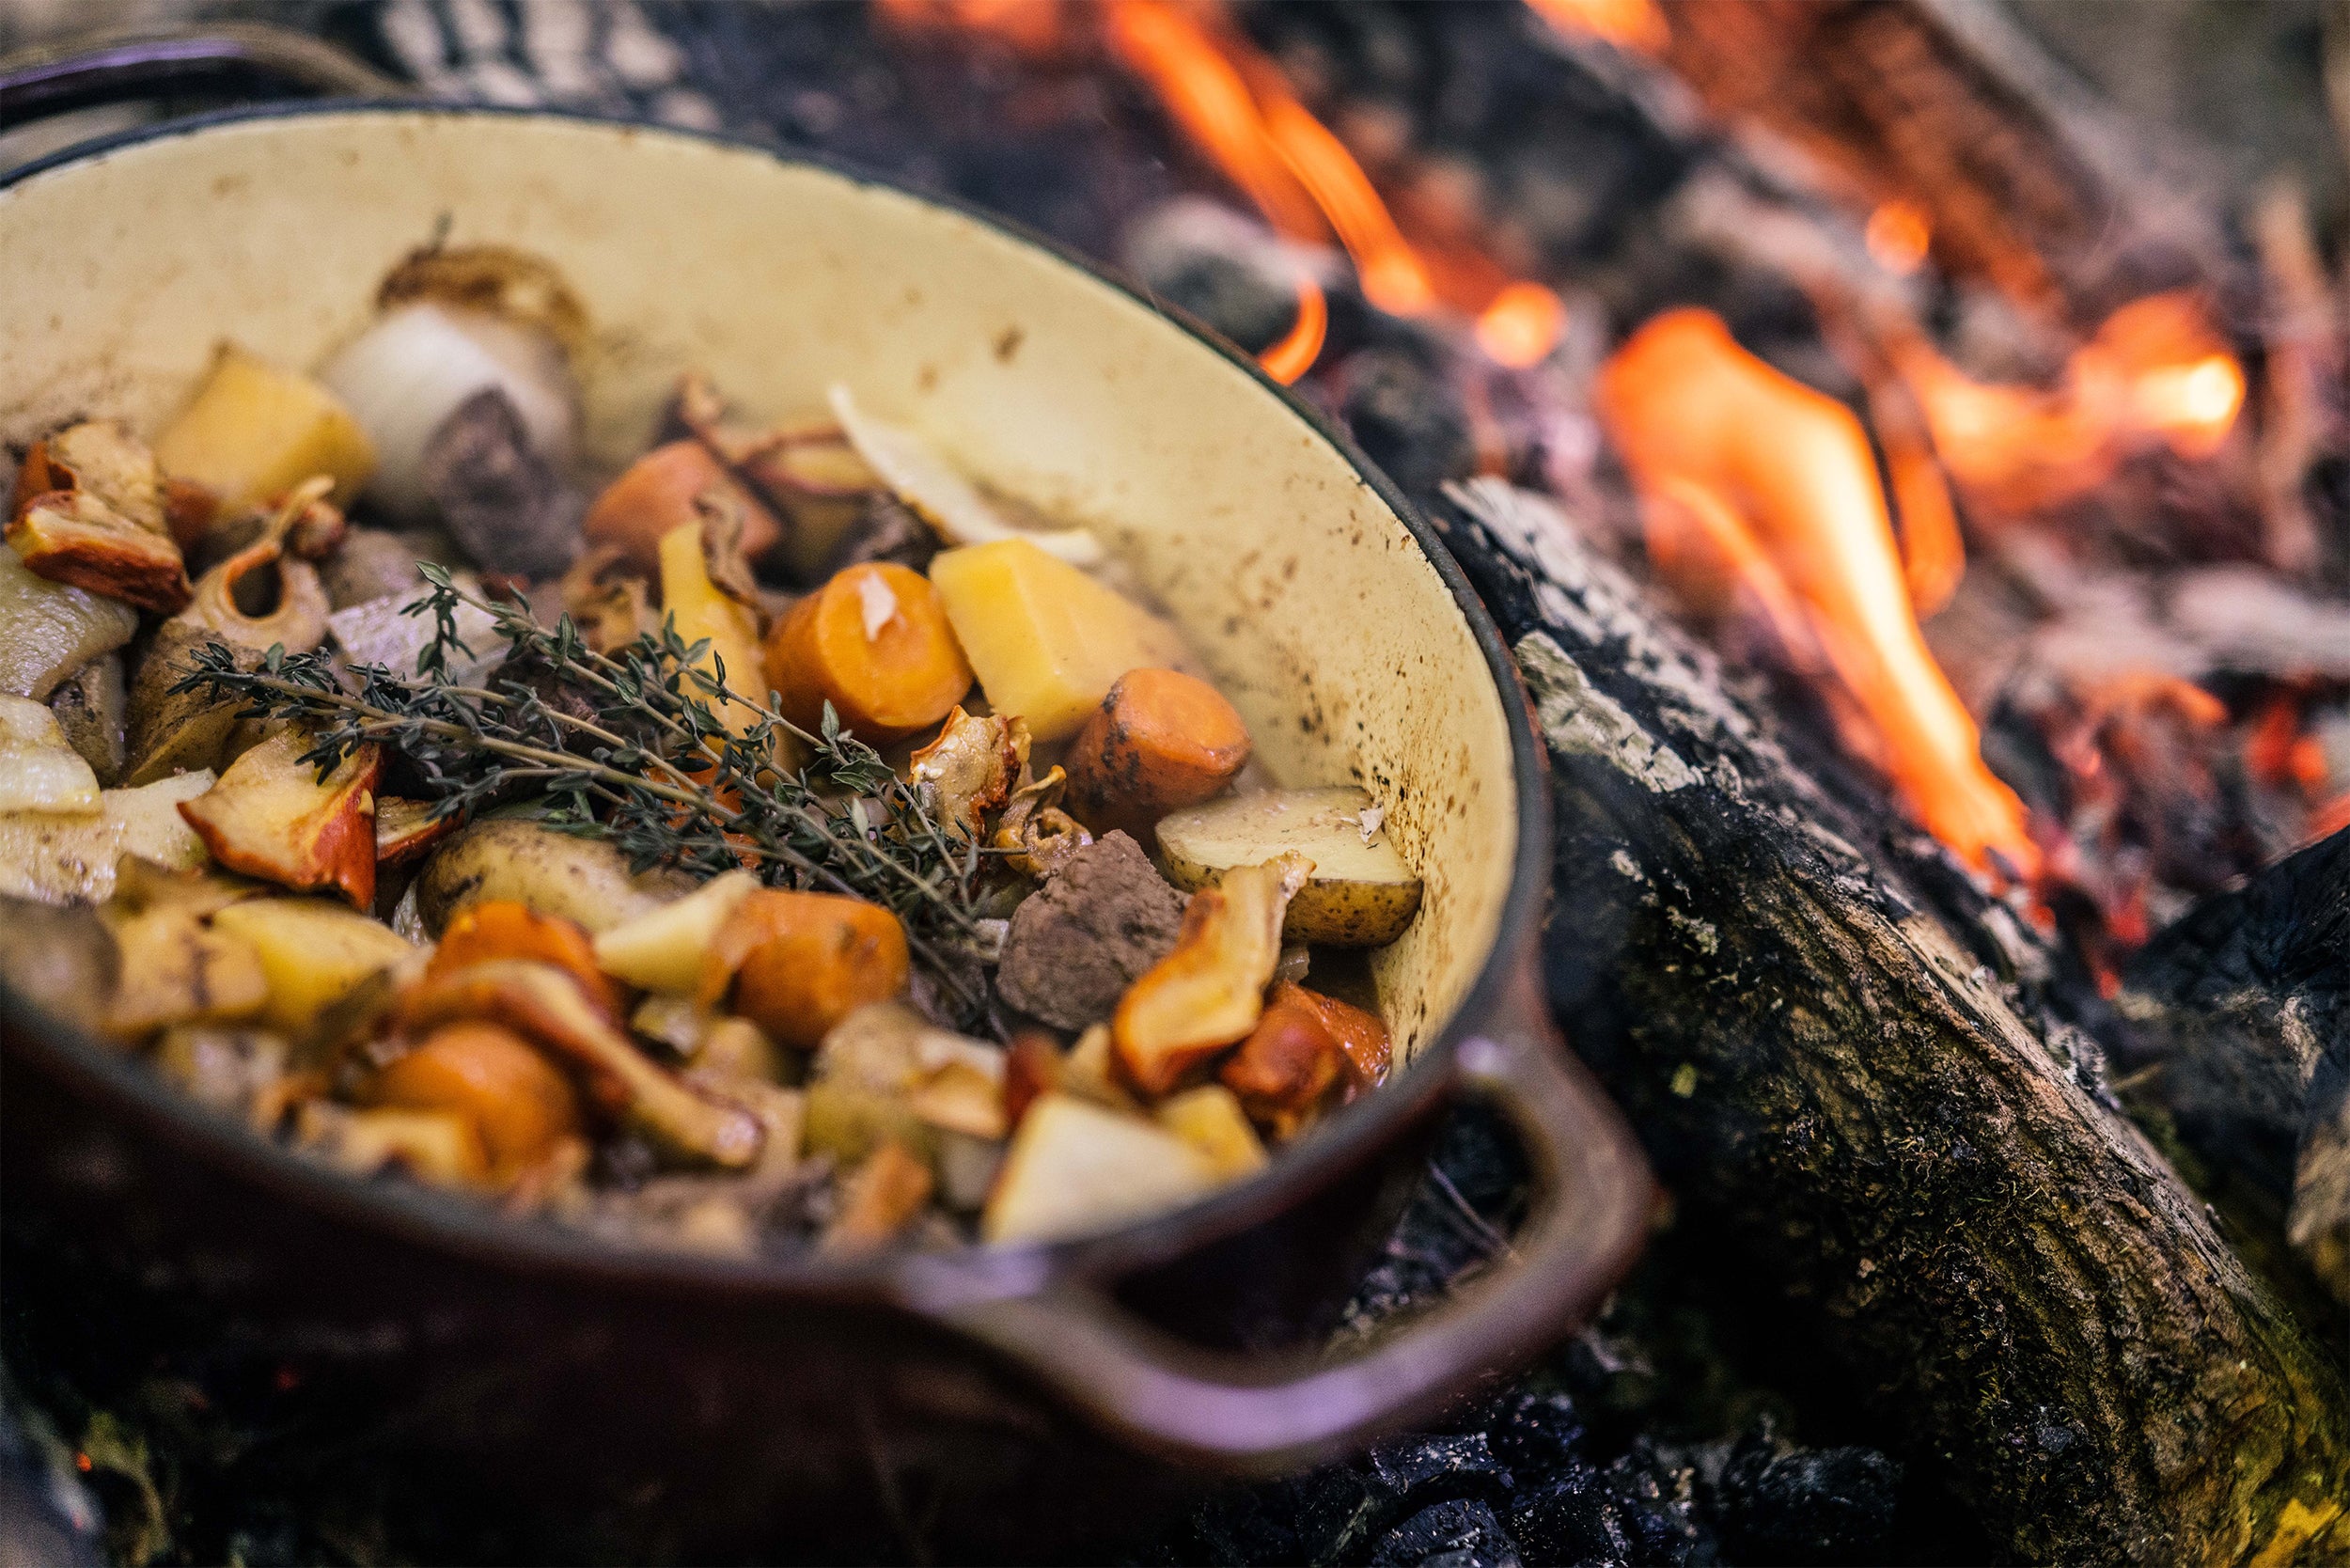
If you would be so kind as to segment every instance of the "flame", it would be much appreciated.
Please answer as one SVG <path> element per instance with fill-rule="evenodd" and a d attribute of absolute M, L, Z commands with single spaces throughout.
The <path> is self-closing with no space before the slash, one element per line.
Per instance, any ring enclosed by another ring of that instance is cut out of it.
<path fill-rule="evenodd" d="M 1310 194 L 1297 181 L 1279 148 L 1273 142 L 1247 86 L 1241 74 L 1191 19 L 1152 0 L 1118 0 L 1104 14 L 1107 42 L 1124 64 L 1153 88 L 1178 125 L 1249 198 L 1277 231 L 1292 240 L 1320 243 L 1330 231 Z"/>
<path fill-rule="evenodd" d="M 1937 837 L 1971 864 L 1988 869 L 1995 855 L 2024 875 L 2040 861 L 2017 798 L 1980 760 L 1977 728 L 1924 644 L 1897 557 L 1891 523 L 1865 432 L 1843 406 L 1779 373 L 1737 346 L 1718 316 L 1684 308 L 1653 319 L 1619 349 L 1602 370 L 1594 400 L 1640 492 L 1661 570 L 1685 575 L 1691 546 L 1709 540 L 1719 572 L 1785 615 L 1798 615 L 1867 731 L 1852 738 L 1883 762 L 1908 808 Z"/>
<path fill-rule="evenodd" d="M 1669 41 L 1669 30 L 1663 10 L 1654 0 L 1529 0 L 1529 4 L 1544 20 L 1563 33 L 1593 35 L 1617 45 L 1650 55 L 1661 55 Z"/>
<path fill-rule="evenodd" d="M 1864 228 L 1864 242 L 1872 257 L 1889 272 L 1904 276 L 1917 271 L 1929 254 L 1932 230 L 1926 212 L 1912 203 L 1890 199 L 1875 208 Z"/>
<path fill-rule="evenodd" d="M 2247 387 L 2241 368 L 2209 323 L 2193 293 L 2174 290 L 2123 306 L 2073 357 L 2055 389 L 1976 382 L 1951 365 L 1914 327 L 1895 333 L 1886 347 L 1889 356 L 1922 405 L 1938 457 L 1962 487 L 1998 508 L 2020 512 L 2059 503 L 2101 485 L 2126 456 L 2160 443 L 2187 460 L 2210 457 L 2225 443 L 2241 408 Z"/>
<path fill-rule="evenodd" d="M 1327 327 L 1327 304 L 1322 288 L 1309 278 L 1300 278 L 1297 313 L 1290 331 L 1259 355 L 1259 362 L 1268 376 L 1285 385 L 1292 384 L 1312 366 L 1324 344 Z"/>
<path fill-rule="evenodd" d="M 1114 0 L 1100 13 L 1110 51 L 1155 91 L 1176 122 L 1284 237 L 1317 244 L 1335 238 L 1353 259 L 1365 299 L 1385 312 L 1406 316 L 1425 314 L 1440 301 L 1474 315 L 1501 312 L 1478 340 L 1498 363 L 1520 368 L 1543 359 L 1563 330 L 1564 308 L 1554 293 L 1536 283 L 1516 282 L 1482 255 L 1456 247 L 1434 254 L 1407 238 L 1364 169 L 1343 144 L 1300 102 L 1271 61 L 1246 40 L 1163 0 Z"/>
<path fill-rule="evenodd" d="M 1258 100 L 1264 109 L 1265 129 L 1292 171 L 1326 215 L 1356 266 L 1363 293 L 1371 304 L 1393 315 L 1413 316 L 1426 311 L 1434 302 L 1434 291 L 1426 265 L 1403 238 L 1365 173 L 1341 143 L 1293 98 L 1268 65 L 1256 72 Z"/>

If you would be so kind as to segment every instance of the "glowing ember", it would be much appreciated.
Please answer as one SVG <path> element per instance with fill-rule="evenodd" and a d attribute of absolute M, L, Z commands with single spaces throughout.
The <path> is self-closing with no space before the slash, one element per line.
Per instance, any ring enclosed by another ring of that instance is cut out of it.
<path fill-rule="evenodd" d="M 2302 733 L 2299 698 L 2293 692 L 2280 692 L 2262 707 L 2246 740 L 2246 763 L 2253 778 L 2277 789 L 2294 785 L 2314 795 L 2326 782 L 2327 768 L 2323 746 L 2315 736 Z"/>
<path fill-rule="evenodd" d="M 894 24 L 911 31 L 948 29 L 993 38 L 1026 55 L 1043 55 L 1058 50 L 1064 35 L 1062 0 L 875 0 L 882 13 Z"/>
<path fill-rule="evenodd" d="M 2096 488 L 2125 457 L 2159 442 L 2183 458 L 2206 458 L 2221 447 L 2233 426 L 2246 392 L 2243 372 L 2189 292 L 2170 292 L 2136 301 L 2115 312 L 2073 357 L 2060 384 L 2053 390 L 1975 382 L 1951 365 L 1913 328 L 1896 333 L 1887 351 L 1924 408 L 1938 455 L 1953 478 L 1967 491 L 1996 508 L 2017 512 L 2052 505 Z"/>
<path fill-rule="evenodd" d="M 1653 55 L 1662 53 L 1670 39 L 1665 13 L 1655 0 L 1528 0 L 1533 8 L 1548 22 L 1564 32 L 1593 35 L 1620 46 Z"/>
<path fill-rule="evenodd" d="M 1903 276 L 1914 273 L 1924 261 L 1931 244 L 1931 228 L 1927 216 L 1921 209 L 1906 201 L 1893 200 L 1880 204 L 1872 214 L 1864 229 L 1864 242 L 1872 258 L 1888 271 Z"/>
<path fill-rule="evenodd" d="M 1301 279 L 1297 314 L 1290 331 L 1258 356 L 1260 365 L 1270 377 L 1285 385 L 1292 384 L 1312 366 L 1324 344 L 1327 327 L 1327 305 L 1323 290 L 1310 279 Z"/>
<path fill-rule="evenodd" d="M 1541 362 L 1557 343 L 1564 325 L 1565 310 L 1555 292 L 1536 283 L 1519 282 L 1506 286 L 1478 316 L 1475 330 L 1478 342 L 1484 353 L 1497 364 L 1521 369 Z"/>
<path fill-rule="evenodd" d="M 2029 874 L 2039 863 L 2017 797 L 1982 763 L 1975 725 L 1923 642 L 1897 557 L 1892 526 L 1867 439 L 1857 420 L 1836 401 L 1780 374 L 1739 347 L 1717 316 L 1684 308 L 1651 321 L 1611 357 L 1598 382 L 1595 405 L 1641 493 L 1660 569 L 1681 577 L 1692 544 L 1714 538 L 1714 570 L 1752 589 L 1764 604 L 1794 604 L 1867 732 L 1847 737 L 1881 761 L 1913 815 L 1966 861 L 1988 870 L 1995 854 L 2015 872 Z M 1769 562 L 1776 584 L 1755 570 L 1757 559 Z"/>

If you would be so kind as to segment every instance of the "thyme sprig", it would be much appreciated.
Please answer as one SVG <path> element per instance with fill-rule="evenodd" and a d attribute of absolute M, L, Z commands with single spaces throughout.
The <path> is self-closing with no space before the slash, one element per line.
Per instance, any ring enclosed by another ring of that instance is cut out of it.
<path fill-rule="evenodd" d="M 684 643 L 673 621 L 606 652 L 589 648 L 567 615 L 544 627 L 522 603 L 482 598 L 459 588 L 443 569 L 422 566 L 429 590 L 402 612 L 433 619 L 412 678 L 369 663 L 340 671 L 325 653 L 270 649 L 255 668 L 241 668 L 234 651 L 217 642 L 194 652 L 191 672 L 171 689 L 243 702 L 242 717 L 302 722 L 315 736 L 306 759 L 324 772 L 366 743 L 398 751 L 436 816 L 471 816 L 493 806 L 526 811 L 556 830 L 610 840 L 638 871 L 666 866 L 707 878 L 749 863 L 769 885 L 850 894 L 889 908 L 905 925 L 911 949 L 950 990 L 987 946 L 976 922 L 981 851 L 942 826 L 932 789 L 901 780 L 873 747 L 842 728 L 829 703 L 814 734 L 726 685 L 728 671 L 704 640 Z M 466 683 L 457 672 L 477 660 L 457 620 L 467 606 L 487 616 L 507 654 L 486 684 Z"/>

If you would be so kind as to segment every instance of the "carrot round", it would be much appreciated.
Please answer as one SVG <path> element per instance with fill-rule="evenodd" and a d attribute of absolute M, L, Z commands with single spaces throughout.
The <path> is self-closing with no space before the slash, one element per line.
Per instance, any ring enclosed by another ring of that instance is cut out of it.
<path fill-rule="evenodd" d="M 584 519 L 583 529 L 588 541 L 621 546 L 633 565 L 648 576 L 658 575 L 660 538 L 682 525 L 698 523 L 696 497 L 713 491 L 733 502 L 744 513 L 744 531 L 739 544 L 744 556 L 756 558 L 771 549 L 782 536 L 777 520 L 697 440 L 679 440 L 654 448 L 626 469 L 601 494 Z"/>
<path fill-rule="evenodd" d="M 520 1037 L 496 1024 L 461 1021 L 441 1027 L 412 1051 L 384 1067 L 374 1080 L 371 1098 L 383 1105 L 453 1113 L 471 1125 L 490 1157 L 494 1174 L 509 1175 L 538 1161 L 580 1125 L 577 1093 L 564 1074 Z"/>
<path fill-rule="evenodd" d="M 830 700 L 844 726 L 870 744 L 885 745 L 937 724 L 970 688 L 974 676 L 935 590 L 925 577 L 899 564 L 880 562 L 847 567 L 796 604 L 770 635 L 765 646 L 767 680 L 781 698 L 783 715 L 812 732 L 819 726 L 823 703 Z"/>
<path fill-rule="evenodd" d="M 758 1025 L 779 1043 L 812 1050 L 834 1026 L 857 1008 L 897 996 L 910 975 L 908 949 L 902 927 L 892 913 L 860 900 L 834 895 L 762 889 L 747 895 L 706 957 L 701 993 L 705 1005 L 716 1003 L 733 980 L 733 1011 Z"/>
<path fill-rule="evenodd" d="M 1214 686 L 1177 670 L 1145 667 L 1125 673 L 1081 729 L 1063 762 L 1069 776 L 1063 808 L 1098 835 L 1118 828 L 1148 842 L 1148 829 L 1168 812 L 1205 801 L 1223 790 L 1246 761 L 1252 743 L 1241 716 Z"/>
<path fill-rule="evenodd" d="M 540 914 L 516 901 L 494 900 L 467 906 L 451 918 L 424 972 L 427 980 L 435 980 L 478 964 L 507 960 L 551 964 L 572 976 L 589 1001 L 610 1021 L 621 1017 L 621 996 L 596 963 L 592 939 L 583 928 L 563 917 Z"/>

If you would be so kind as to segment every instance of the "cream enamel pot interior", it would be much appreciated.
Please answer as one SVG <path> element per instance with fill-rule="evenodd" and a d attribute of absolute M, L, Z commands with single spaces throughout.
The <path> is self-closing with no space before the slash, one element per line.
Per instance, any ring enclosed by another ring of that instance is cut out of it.
<path fill-rule="evenodd" d="M 971 213 L 845 173 L 710 138 L 551 115 L 374 105 L 267 110 L 180 123 L 19 172 L 0 192 L 0 442 L 20 446 L 70 416 L 109 414 L 149 431 L 169 416 L 222 337 L 290 365 L 311 366 L 362 324 L 384 268 L 430 237 L 517 244 L 554 259 L 587 303 L 596 332 L 584 374 L 592 459 L 607 472 L 643 447 L 676 372 L 696 365 L 757 416 L 816 415 L 830 382 L 931 434 L 977 473 L 1106 534 L 1183 626 L 1283 783 L 1365 783 L 1428 888 L 1418 921 L 1375 965 L 1406 1065 L 1391 1083 L 1285 1152 L 1268 1173 L 1186 1213 L 1064 1247 L 821 1262 L 734 1262 L 623 1252 L 398 1186 L 351 1184 L 272 1150 L 8 998 L 5 1152 L 12 1219 L 38 1194 L 212 1288 L 331 1315 L 363 1278 L 403 1345 L 420 1354 L 595 1325 L 602 1355 L 712 1369 L 750 1361 L 817 1389 L 819 1356 L 890 1383 L 893 1361 L 978 1380 L 966 1406 L 1069 1409 L 1158 1455 L 1261 1470 L 1335 1450 L 1535 1350 L 1588 1315 L 1636 1249 L 1649 1185 L 1623 1129 L 1543 1019 L 1528 966 L 1547 874 L 1547 794 L 1521 690 L 1491 625 L 1425 526 L 1350 447 L 1228 347 L 1046 245 Z M 1324 1319 L 1415 1171 L 1434 1110 L 1459 1092 L 1495 1099 L 1519 1128 L 1539 1194 L 1513 1267 L 1351 1362 L 1220 1352 L 1248 1301 L 1302 1329 Z M 428 1329 L 385 1275 L 435 1270 L 459 1324 Z M 713 1431 L 779 1395 L 773 1377 L 722 1378 Z M 335 1290 L 290 1282 L 289 1246 L 347 1273 Z"/>

